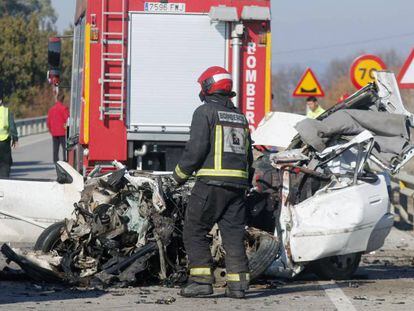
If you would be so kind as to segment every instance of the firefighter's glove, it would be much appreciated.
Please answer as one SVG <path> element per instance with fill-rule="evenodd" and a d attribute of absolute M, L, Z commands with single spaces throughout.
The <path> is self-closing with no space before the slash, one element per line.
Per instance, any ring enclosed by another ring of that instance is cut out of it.
<path fill-rule="evenodd" d="M 176 187 L 178 187 L 182 185 L 187 181 L 190 176 L 190 175 L 186 173 L 181 169 L 179 165 L 177 165 L 174 171 L 172 176 L 174 180 L 177 185 Z"/>
<path fill-rule="evenodd" d="M 245 197 L 253 196 L 254 195 L 258 192 L 258 188 L 256 187 L 251 186 L 246 190 L 245 194 Z"/>
<path fill-rule="evenodd" d="M 172 178 L 172 187 L 173 189 L 171 190 L 174 190 L 178 188 L 184 184 L 186 182 L 180 182 L 182 183 L 178 182 L 175 178 Z"/>

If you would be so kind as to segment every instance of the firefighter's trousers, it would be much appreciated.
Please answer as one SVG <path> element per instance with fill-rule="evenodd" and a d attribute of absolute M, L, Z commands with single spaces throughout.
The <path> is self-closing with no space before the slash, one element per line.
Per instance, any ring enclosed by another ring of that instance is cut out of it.
<path fill-rule="evenodd" d="M 221 234 L 224 248 L 226 252 L 225 262 L 228 277 L 228 281 L 243 281 L 248 284 L 248 261 L 246 255 L 244 240 L 245 236 L 246 212 L 244 197 L 244 189 L 225 187 L 221 187 L 207 184 L 201 181 L 197 181 L 193 189 L 186 212 L 184 228 L 184 243 L 189 261 L 191 279 L 199 282 L 212 283 L 214 279 L 211 273 L 212 259 L 210 248 L 210 242 L 207 235 L 216 222 L 218 224 Z"/>

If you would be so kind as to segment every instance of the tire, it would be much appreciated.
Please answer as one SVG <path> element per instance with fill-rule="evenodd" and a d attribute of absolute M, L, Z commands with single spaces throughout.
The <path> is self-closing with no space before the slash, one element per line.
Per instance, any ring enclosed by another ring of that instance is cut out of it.
<path fill-rule="evenodd" d="M 64 220 L 53 224 L 45 229 L 41 234 L 37 240 L 34 247 L 34 250 L 38 250 L 46 253 L 51 251 L 52 250 L 57 246 L 60 241 L 60 237 L 65 224 Z"/>
<path fill-rule="evenodd" d="M 247 249 L 247 256 L 249 261 L 250 279 L 253 280 L 257 278 L 265 272 L 265 271 L 277 257 L 279 250 L 279 246 L 280 244 L 277 238 L 268 233 L 252 228 L 248 228 L 248 241 L 249 245 Z"/>
<path fill-rule="evenodd" d="M 346 254 L 348 255 L 327 257 L 327 258 L 320 259 L 312 263 L 309 270 L 315 274 L 320 278 L 324 280 L 343 280 L 350 279 L 353 275 L 357 269 L 359 265 L 361 257 L 361 253 Z"/>

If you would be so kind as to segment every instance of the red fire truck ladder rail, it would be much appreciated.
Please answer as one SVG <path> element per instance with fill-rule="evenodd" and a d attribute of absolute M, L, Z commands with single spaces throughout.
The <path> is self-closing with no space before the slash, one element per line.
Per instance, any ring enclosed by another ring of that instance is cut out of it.
<path fill-rule="evenodd" d="M 111 12 L 108 6 L 109 0 L 102 0 L 102 38 L 101 61 L 101 76 L 100 80 L 101 88 L 100 115 L 100 120 L 104 120 L 105 116 L 117 117 L 122 121 L 124 117 L 125 99 L 125 58 L 126 14 L 126 0 L 122 0 L 122 12 Z M 113 31 L 111 26 L 115 19 L 122 23 L 121 31 Z M 119 72 L 111 72 L 111 68 L 118 68 Z"/>

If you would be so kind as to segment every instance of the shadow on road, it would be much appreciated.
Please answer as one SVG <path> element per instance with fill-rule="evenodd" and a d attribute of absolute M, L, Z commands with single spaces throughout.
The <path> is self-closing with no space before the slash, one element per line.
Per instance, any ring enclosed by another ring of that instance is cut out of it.
<path fill-rule="evenodd" d="M 13 164 L 13 168 L 15 166 L 30 166 L 44 164 L 48 164 L 50 163 L 45 163 L 42 161 L 19 161 L 15 162 L 14 160 Z"/>
<path fill-rule="evenodd" d="M 277 279 L 273 280 L 269 279 L 267 280 L 259 281 L 258 284 L 252 286 L 253 288 L 256 286 L 262 287 L 266 288 L 257 290 L 249 294 L 248 298 L 261 298 L 269 296 L 287 294 L 291 294 L 305 292 L 315 292 L 323 290 L 327 287 L 331 286 L 333 287 L 346 288 L 350 287 L 355 288 L 369 284 L 375 283 L 378 280 L 387 280 L 410 279 L 414 279 L 414 266 L 371 265 L 367 265 L 359 268 L 354 276 L 348 280 L 340 280 L 331 285 L 325 284 L 323 289 L 317 282 L 322 280 L 311 272 L 299 276 L 293 280 L 289 280 L 282 282 L 278 282 Z M 217 299 L 221 295 L 216 295 Z"/>
<path fill-rule="evenodd" d="M 271 296 L 287 294 L 298 294 L 308 292 L 320 292 L 331 286 L 334 288 L 355 288 L 374 283 L 378 280 L 405 279 L 410 279 L 414 278 L 414 267 L 410 266 L 394 266 L 371 265 L 360 267 L 355 275 L 352 279 L 337 281 L 332 284 L 325 284 L 323 287 L 317 282 L 321 280 L 310 273 L 304 275 L 297 279 L 284 282 L 276 280 L 264 280 L 252 285 L 252 290 L 248 292 L 247 298 L 252 299 L 259 299 Z M 32 302 L 36 303 L 59 300 L 87 299 L 98 298 L 109 292 L 103 290 L 87 289 L 83 290 L 70 288 L 64 286 L 51 284 L 39 286 L 28 282 L 18 282 L 0 281 L 0 305 L 17 303 Z M 205 298 L 208 299 L 221 298 L 225 296 L 221 290 L 215 294 Z"/>
<path fill-rule="evenodd" d="M 291 282 L 285 284 L 287 285 L 281 285 L 275 288 L 269 288 L 257 290 L 253 291 L 255 292 L 248 293 L 247 297 L 250 299 L 258 299 L 270 296 L 280 295 L 294 293 L 308 292 L 312 292 L 323 291 L 324 289 L 317 284 L 293 281 Z"/>
<path fill-rule="evenodd" d="M 414 266 L 407 266 L 373 265 L 364 266 L 359 268 L 354 276 L 354 280 L 362 279 L 369 280 L 381 280 L 404 279 L 414 279 Z"/>
<path fill-rule="evenodd" d="M 411 224 L 406 223 L 408 222 L 402 221 L 395 221 L 394 224 L 395 227 L 400 230 L 405 231 L 412 231 L 414 230 L 414 226 Z"/>
<path fill-rule="evenodd" d="M 0 292 L 2 293 L 0 296 L 0 305 L 9 304 L 29 302 L 44 302 L 58 300 L 69 300 L 78 299 L 97 298 L 105 294 L 107 292 L 100 290 L 82 290 L 69 288 L 58 286 L 45 286 L 33 285 L 33 283 L 25 283 L 25 286 L 23 290 L 22 283 L 10 282 L 0 282 Z"/>
<path fill-rule="evenodd" d="M 368 282 L 379 280 L 406 279 L 414 279 L 414 266 L 406 265 L 400 265 L 386 264 L 385 265 L 383 261 L 377 264 L 367 264 L 360 266 L 351 279 L 338 281 L 336 282 L 339 284 L 343 282 L 347 283 L 356 281 L 360 283 L 369 280 Z M 312 273 L 309 272 L 304 274 L 299 275 L 293 282 L 310 281 L 318 281 L 322 280 Z"/>

